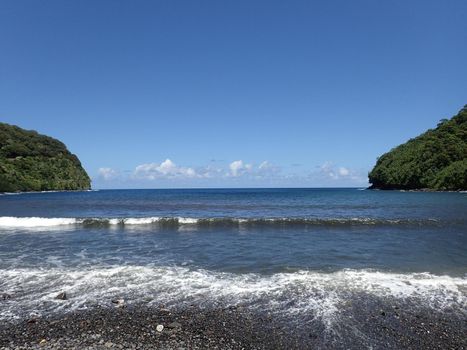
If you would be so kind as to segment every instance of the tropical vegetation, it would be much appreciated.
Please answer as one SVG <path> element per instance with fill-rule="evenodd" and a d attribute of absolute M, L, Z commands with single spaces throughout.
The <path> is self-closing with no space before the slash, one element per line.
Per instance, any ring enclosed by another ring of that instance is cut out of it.
<path fill-rule="evenodd" d="M 460 112 L 449 120 L 442 119 L 435 129 L 431 129 L 384 154 L 378 159 L 376 164 L 369 174 L 369 181 L 372 189 L 398 189 L 413 190 L 420 189 L 443 190 L 467 190 L 467 104 Z"/>
<path fill-rule="evenodd" d="M 39 134 L 35 131 L 25 130 L 19 127 L 0 122 L 0 192 L 33 191 L 60 190 L 82 190 L 90 188 L 90 179 L 76 155 L 70 153 L 63 143 L 51 137 Z"/>

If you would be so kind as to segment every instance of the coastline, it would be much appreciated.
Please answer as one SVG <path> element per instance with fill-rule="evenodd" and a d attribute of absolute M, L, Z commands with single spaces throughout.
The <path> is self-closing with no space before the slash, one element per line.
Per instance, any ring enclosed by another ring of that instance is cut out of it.
<path fill-rule="evenodd" d="M 398 349 L 402 348 L 421 349 L 461 349 L 467 347 L 465 310 L 436 310 L 428 307 L 414 308 L 410 301 L 363 296 L 348 301 L 340 312 L 341 324 L 331 328 L 312 316 L 308 322 L 278 319 L 266 310 L 254 310 L 244 306 L 203 308 L 196 304 L 168 310 L 162 305 L 151 307 L 142 304 L 125 307 L 103 307 L 46 317 L 39 317 L 13 322 L 3 322 L 0 326 L 0 349 L 184 349 L 350 349 L 375 348 Z"/>
<path fill-rule="evenodd" d="M 26 191 L 6 192 L 0 192 L 0 195 L 13 195 L 28 194 L 32 194 L 51 193 L 64 193 L 73 192 L 71 193 L 80 192 L 91 192 L 100 191 L 97 189 L 83 189 L 79 190 L 56 190 L 36 191 Z"/>
<path fill-rule="evenodd" d="M 467 191 L 467 190 L 438 190 L 426 188 L 420 189 L 410 189 L 390 188 L 372 188 L 371 186 L 366 188 L 366 190 L 375 191 L 386 191 L 391 192 L 389 191 L 404 192 L 413 192 L 432 193 L 466 193 Z"/>
<path fill-rule="evenodd" d="M 437 193 L 435 192 L 444 193 L 467 193 L 467 190 L 438 190 L 425 188 L 423 189 L 410 189 L 388 188 L 374 188 L 370 187 L 362 188 L 355 187 L 356 190 L 384 191 L 411 192 L 418 192 Z M 72 192 L 70 193 L 83 192 L 97 192 L 102 189 L 83 189 L 81 190 L 58 190 L 36 191 L 28 191 L 6 192 L 0 192 L 0 196 L 3 195 L 11 195 L 30 194 L 53 193 L 65 193 Z M 279 189 L 290 189 L 280 187 Z M 340 189 L 340 187 L 335 187 L 335 189 Z M 312 186 L 308 189 L 314 189 Z M 179 190 L 187 190 L 183 188 Z M 248 188 L 251 189 L 257 189 L 255 188 Z M 163 189 L 166 190 L 172 190 L 170 189 Z M 191 187 L 186 189 L 192 189 Z M 265 189 L 261 187 L 260 189 Z M 294 189 L 296 188 L 289 188 Z"/>

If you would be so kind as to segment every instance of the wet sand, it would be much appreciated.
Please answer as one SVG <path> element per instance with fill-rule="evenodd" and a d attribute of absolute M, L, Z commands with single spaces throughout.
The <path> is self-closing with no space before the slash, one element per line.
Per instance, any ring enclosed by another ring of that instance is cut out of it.
<path fill-rule="evenodd" d="M 281 319 L 263 310 L 252 310 L 247 307 L 203 308 L 194 305 L 178 309 L 167 309 L 163 306 L 151 307 L 142 305 L 121 307 L 96 308 L 91 310 L 73 312 L 60 316 L 41 317 L 13 322 L 5 322 L 0 325 L 0 349 L 220 349 L 446 349 L 467 349 L 467 320 L 465 309 L 445 309 L 440 311 L 427 307 L 416 307 L 408 301 L 403 301 L 361 296 L 343 304 L 338 316 L 338 320 L 331 325 L 312 315 L 306 319 Z"/>

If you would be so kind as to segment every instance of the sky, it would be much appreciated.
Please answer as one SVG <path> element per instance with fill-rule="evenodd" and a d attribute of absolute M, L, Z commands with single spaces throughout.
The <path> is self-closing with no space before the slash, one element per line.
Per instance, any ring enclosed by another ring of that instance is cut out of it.
<path fill-rule="evenodd" d="M 453 117 L 467 102 L 467 0 L 379 0 L 282 1 L 230 0 L 72 1 L 43 1 L 1 0 L 0 5 L 0 121 L 35 130 L 60 139 L 77 155 L 92 179 L 94 188 L 263 187 L 361 187 L 367 185 L 367 174 L 381 154 L 436 125 L 439 119 Z"/>

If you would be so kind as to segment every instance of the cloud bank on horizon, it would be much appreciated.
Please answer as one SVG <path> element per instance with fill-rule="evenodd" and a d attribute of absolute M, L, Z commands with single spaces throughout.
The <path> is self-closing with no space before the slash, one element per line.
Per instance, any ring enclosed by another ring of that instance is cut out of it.
<path fill-rule="evenodd" d="M 108 167 L 100 167 L 93 179 L 94 188 L 166 188 L 189 187 L 316 187 L 359 187 L 368 185 L 366 171 L 341 166 L 328 161 L 310 170 L 299 170 L 293 169 L 302 166 L 296 163 L 290 168 L 277 165 L 266 160 L 258 164 L 246 162 L 241 159 L 232 161 L 228 163 L 221 161 L 212 160 L 209 165 L 199 166 L 181 166 L 168 158 L 160 163 L 155 162 L 140 164 L 132 170 L 121 170 Z"/>

